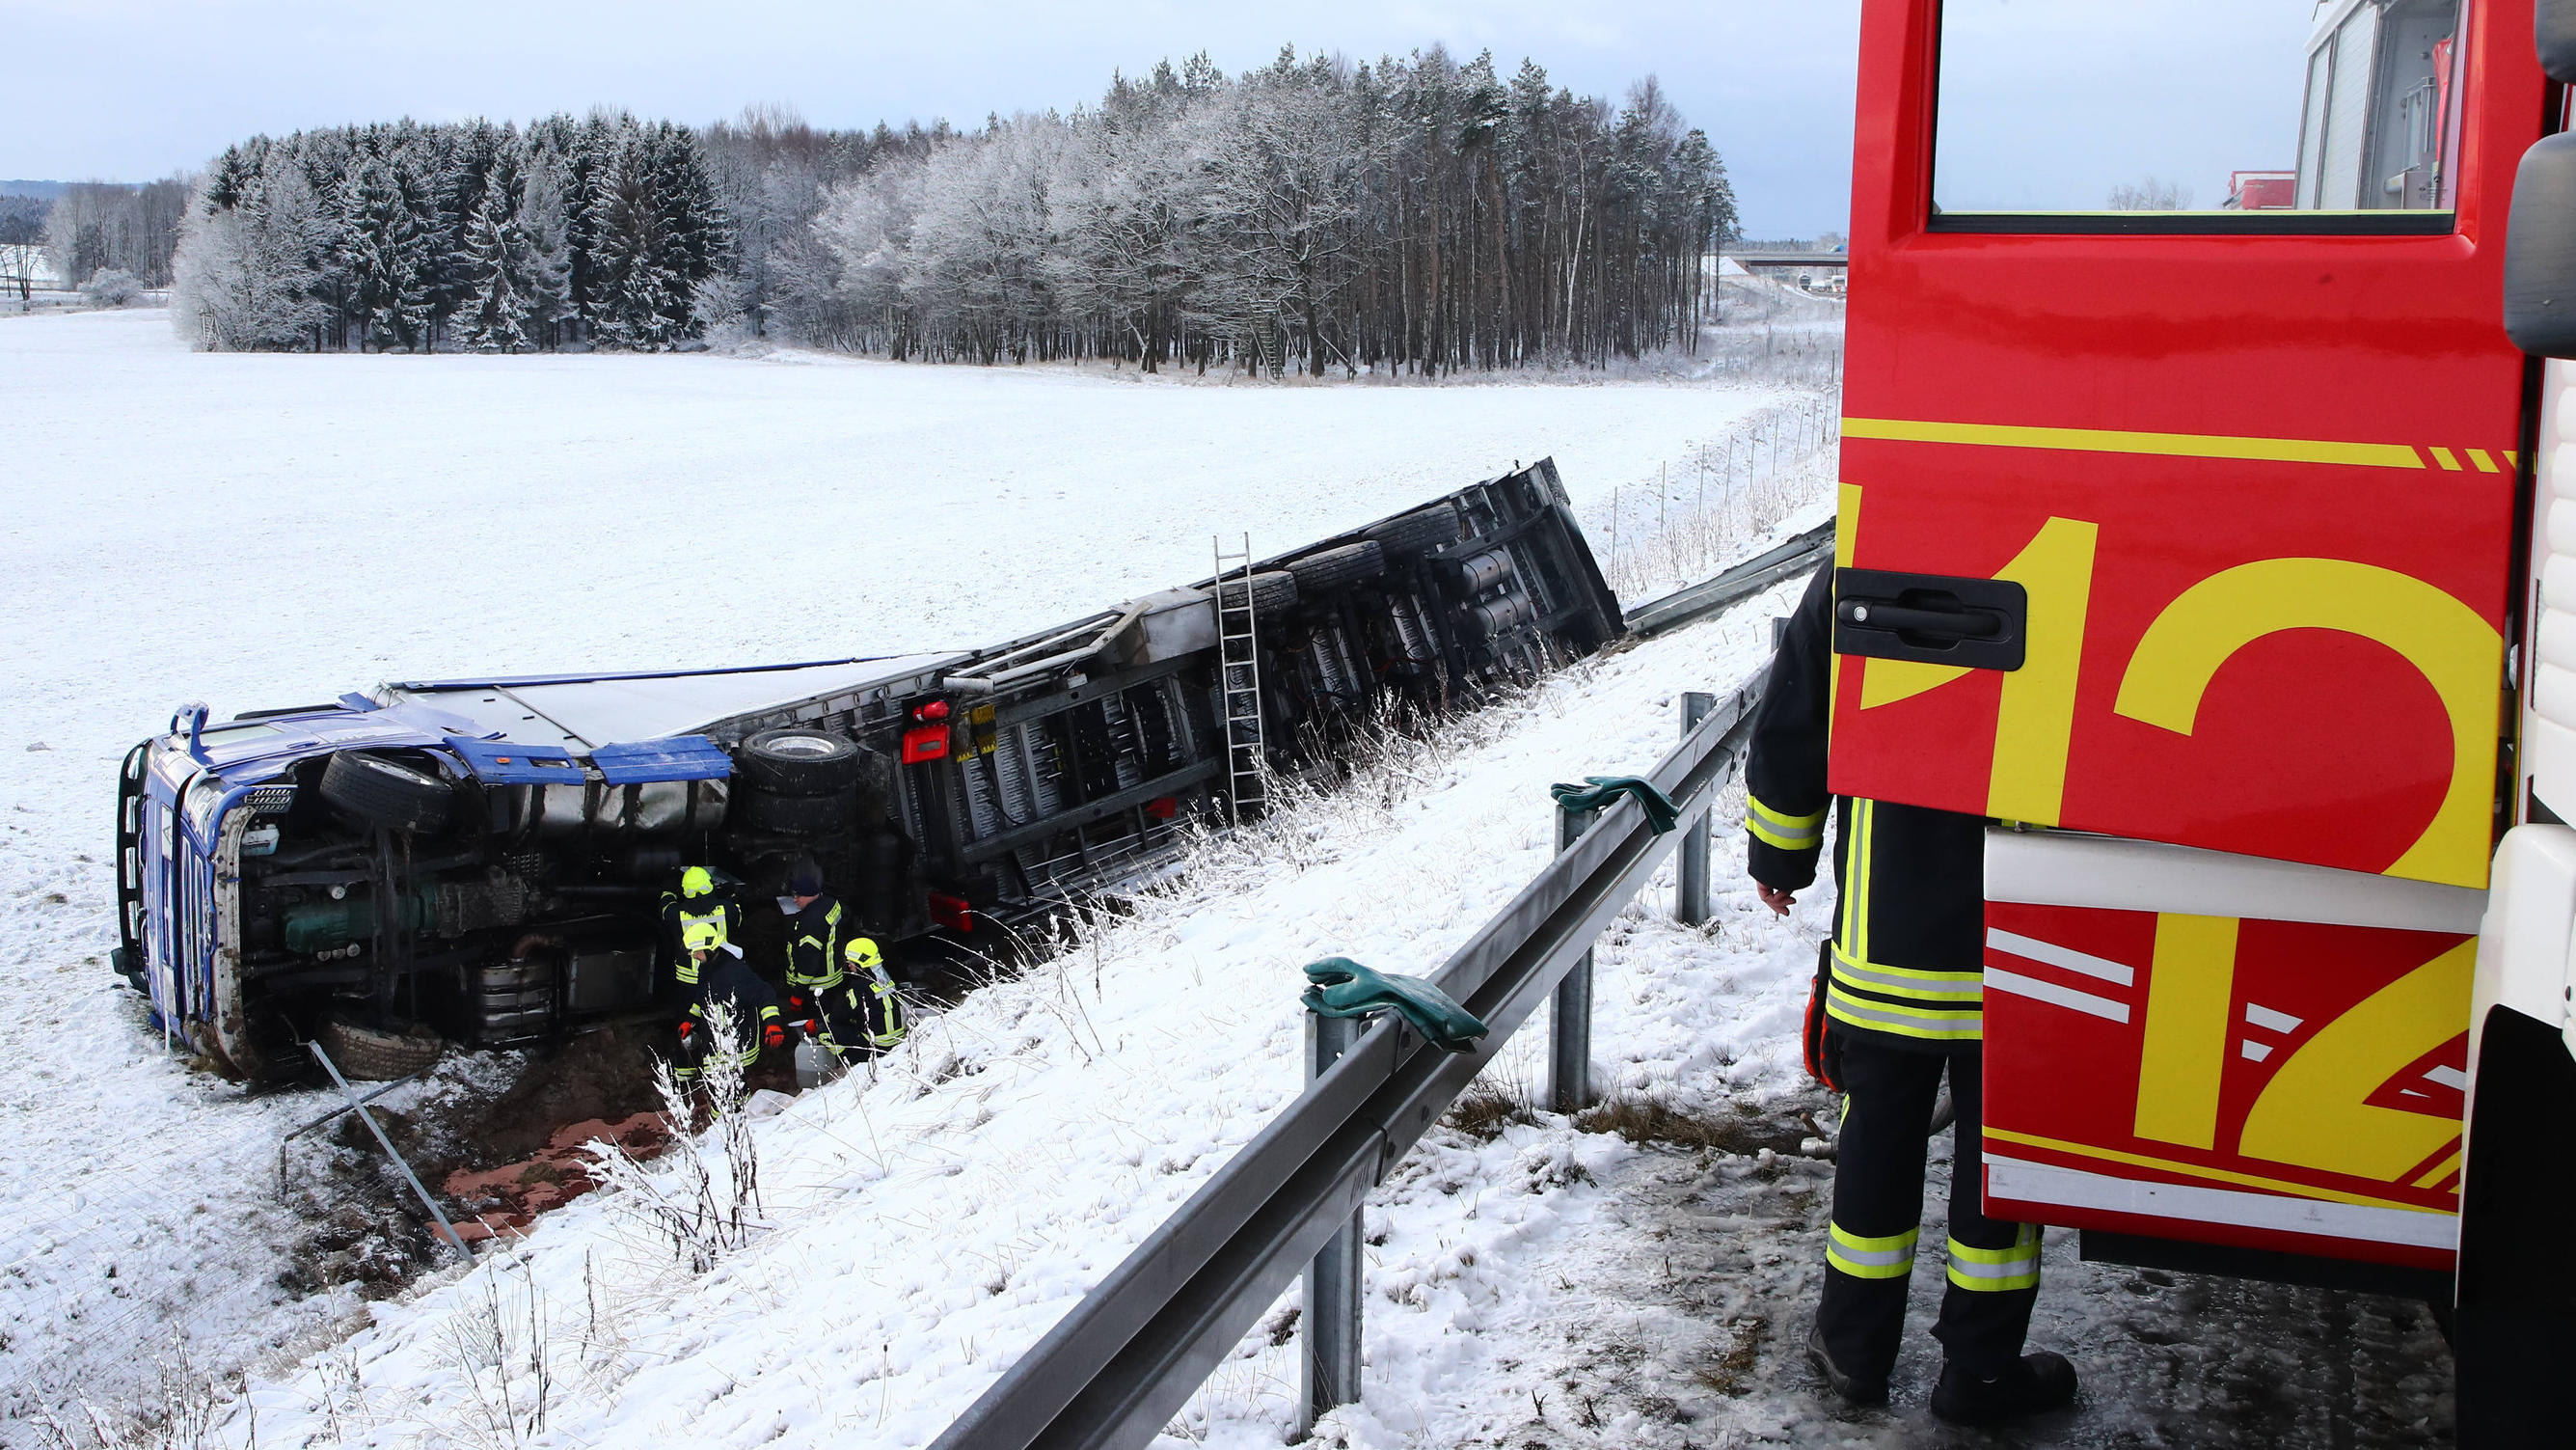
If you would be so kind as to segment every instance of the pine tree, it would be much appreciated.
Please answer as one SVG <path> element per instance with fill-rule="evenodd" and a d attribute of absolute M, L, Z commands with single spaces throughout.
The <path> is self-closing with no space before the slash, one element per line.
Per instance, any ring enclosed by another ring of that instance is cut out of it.
<path fill-rule="evenodd" d="M 571 292 L 572 254 L 562 186 L 557 174 L 559 162 L 552 154 L 532 150 L 526 161 L 519 212 L 520 227 L 527 244 L 526 291 L 532 335 L 544 347 L 560 347 L 564 326 L 579 317 Z"/>
<path fill-rule="evenodd" d="M 506 152 L 494 158 L 466 228 L 463 249 L 467 296 L 458 313 L 464 344 L 477 350 L 515 353 L 530 345 L 529 324 L 534 311 L 530 247 L 518 212 L 521 190 L 516 157 Z"/>

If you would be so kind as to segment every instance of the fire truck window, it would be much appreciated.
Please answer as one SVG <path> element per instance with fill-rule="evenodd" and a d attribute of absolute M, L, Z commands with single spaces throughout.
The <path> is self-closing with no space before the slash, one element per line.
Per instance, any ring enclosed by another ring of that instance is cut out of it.
<path fill-rule="evenodd" d="M 1976 226 L 1981 220 L 2015 229 L 2264 230 L 2267 212 L 2286 230 L 2377 229 L 2407 211 L 2434 225 L 2450 208 L 2459 144 L 2463 0 L 2160 0 L 2154 4 L 2106 5 L 2097 0 L 1944 0 L 1932 199 L 1938 224 Z"/>

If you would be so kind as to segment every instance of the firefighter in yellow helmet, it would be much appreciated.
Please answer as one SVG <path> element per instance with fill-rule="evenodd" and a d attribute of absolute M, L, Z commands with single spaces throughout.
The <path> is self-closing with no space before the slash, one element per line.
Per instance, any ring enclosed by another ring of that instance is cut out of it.
<path fill-rule="evenodd" d="M 906 1006 L 874 940 L 855 936 L 844 946 L 830 982 L 807 990 L 815 1015 L 795 1023 L 842 1061 L 863 1059 L 893 1048 L 903 1040 L 908 1027 Z"/>
<path fill-rule="evenodd" d="M 908 1009 L 873 939 L 858 937 L 851 940 L 845 949 L 851 993 L 862 1013 L 868 1050 L 883 1053 L 902 1043 L 908 1031 Z"/>
<path fill-rule="evenodd" d="M 700 865 L 685 869 L 676 892 L 664 893 L 662 917 L 671 955 L 680 1008 L 675 1076 L 684 1082 L 694 1081 L 702 1067 L 718 1052 L 731 1053 L 746 1068 L 757 1062 L 761 1048 L 784 1046 L 784 1027 L 775 994 L 744 962 L 733 937 L 741 919 L 738 904 L 717 889 L 712 873 Z M 729 1044 L 712 1041 L 708 1010 L 720 1001 L 729 1005 L 741 1041 Z"/>

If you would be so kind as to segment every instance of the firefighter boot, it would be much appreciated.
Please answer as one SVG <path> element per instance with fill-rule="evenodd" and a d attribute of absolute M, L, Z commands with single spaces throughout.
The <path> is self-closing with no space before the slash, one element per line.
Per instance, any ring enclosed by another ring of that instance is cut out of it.
<path fill-rule="evenodd" d="M 1824 1337 L 1821 1324 L 1812 1324 L 1805 1346 L 1808 1359 L 1841 1398 L 1856 1406 L 1881 1406 L 1887 1403 L 1889 1392 L 1885 1379 L 1847 1373 L 1835 1364 Z"/>
<path fill-rule="evenodd" d="M 1930 1400 L 1930 1409 L 1937 1418 L 1957 1424 L 1987 1424 L 2062 1407 L 2072 1402 L 2077 1390 L 2077 1375 L 2068 1360 L 2054 1353 L 2036 1352 L 2021 1356 L 1993 1378 L 1979 1378 L 1946 1361 Z"/>

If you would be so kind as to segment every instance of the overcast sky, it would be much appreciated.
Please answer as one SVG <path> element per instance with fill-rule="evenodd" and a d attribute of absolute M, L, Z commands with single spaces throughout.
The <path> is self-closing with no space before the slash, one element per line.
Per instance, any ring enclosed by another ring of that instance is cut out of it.
<path fill-rule="evenodd" d="M 1857 0 L 1630 0 L 1607 6 L 1510 0 L 1315 0 L 1291 7 L 1119 3 L 637 3 L 573 6 L 531 0 L 382 6 L 358 0 L 215 0 L 154 4 L 117 0 L 0 0 L 8 61 L 0 65 L 0 178 L 140 180 L 199 165 L 228 142 L 253 133 L 402 116 L 442 120 L 474 115 L 516 119 L 603 104 L 696 123 L 733 115 L 749 102 L 786 102 L 816 124 L 846 126 L 940 116 L 970 126 L 990 112 L 1068 108 L 1097 99 L 1116 67 L 1135 73 L 1204 48 L 1229 73 L 1267 62 L 1283 43 L 1365 59 L 1440 43 L 1465 56 L 1490 47 L 1507 75 L 1527 55 L 1576 91 L 1615 95 L 1650 71 L 1723 154 L 1752 235 L 1781 236 L 1843 228 L 1847 212 Z"/>
<path fill-rule="evenodd" d="M 1069 109 L 1098 98 L 1114 68 L 1136 73 L 1203 49 L 1230 73 L 1268 62 L 1284 43 L 1365 60 L 1441 43 L 1463 57 L 1490 48 L 1505 75 L 1532 56 L 1563 86 L 1616 98 L 1637 78 L 1655 73 L 1691 123 L 1707 130 L 1728 166 L 1750 237 L 1806 236 L 1847 227 L 1858 0 L 1635 0 L 1592 6 L 1556 0 L 1316 0 L 1294 7 L 1186 5 L 1144 0 L 1082 5 L 1007 0 L 894 7 L 846 0 L 588 5 L 470 0 L 396 7 L 355 0 L 0 0 L 9 59 L 0 68 L 0 178 L 140 180 L 198 166 L 225 144 L 253 133 L 394 117 L 519 119 L 604 105 L 696 123 L 737 114 L 746 103 L 786 103 L 817 124 L 848 127 L 940 117 L 969 128 L 994 111 Z M 2225 199 L 2228 171 L 2293 164 L 2307 45 L 2319 0 L 2170 0 L 2143 7 L 2090 0 L 1951 0 L 1941 190 L 1948 206 L 2100 207 L 2109 186 L 2159 174 L 2208 207 Z"/>

